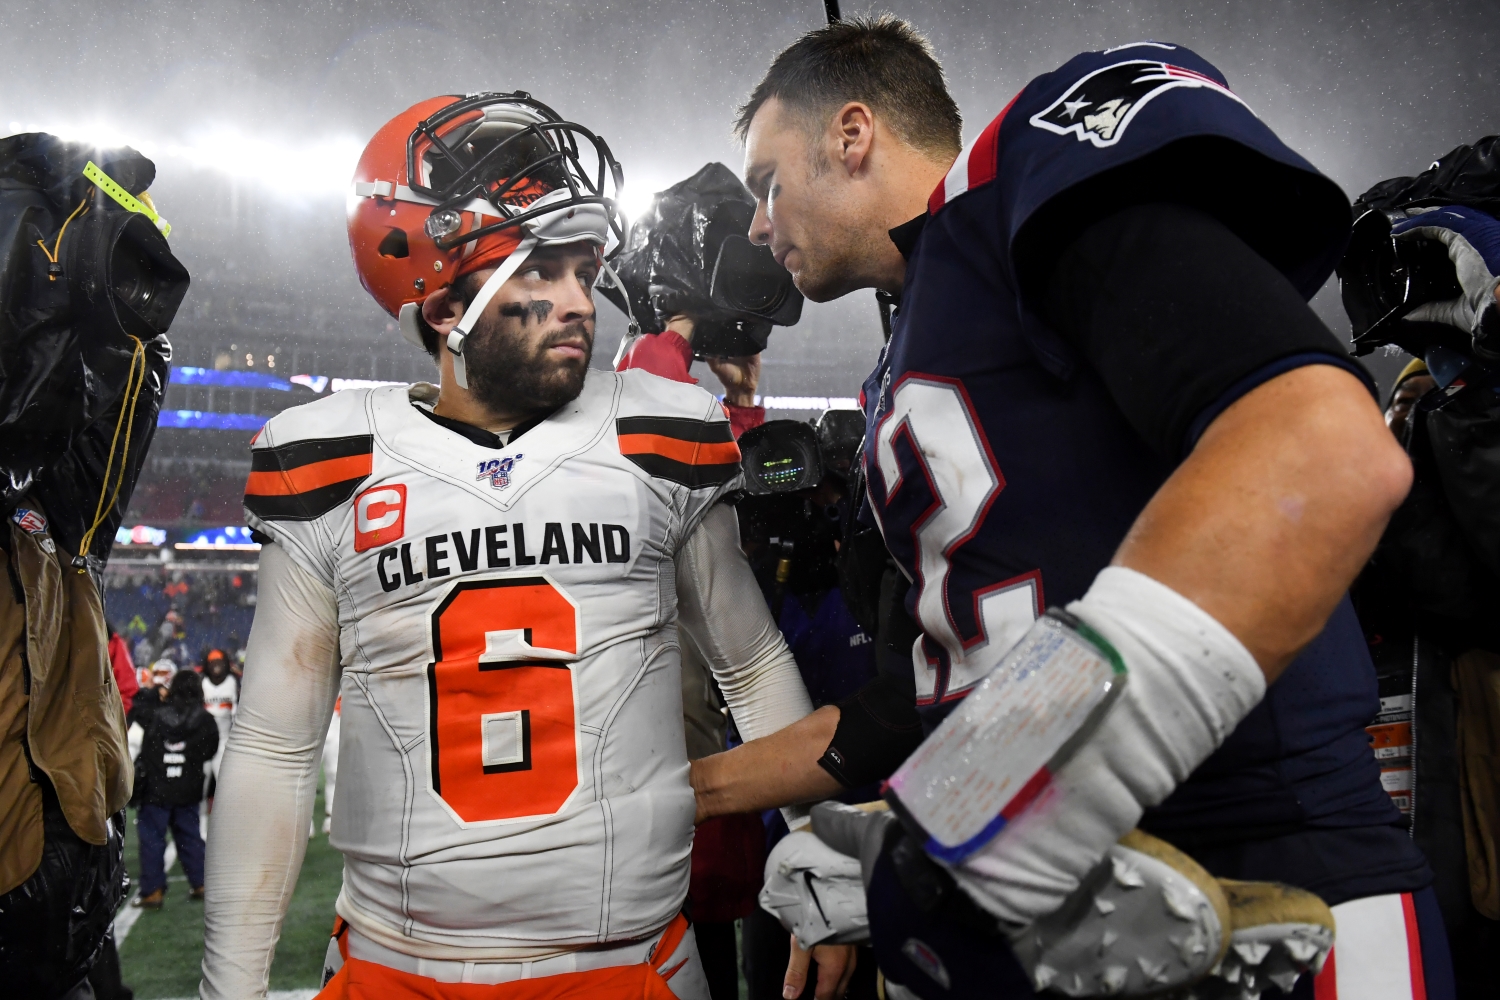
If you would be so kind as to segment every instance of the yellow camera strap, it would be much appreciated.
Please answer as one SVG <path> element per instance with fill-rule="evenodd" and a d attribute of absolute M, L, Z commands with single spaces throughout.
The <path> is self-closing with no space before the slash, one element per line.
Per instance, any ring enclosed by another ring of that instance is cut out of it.
<path fill-rule="evenodd" d="M 163 236 L 169 236 L 172 228 L 152 207 L 133 196 L 90 160 L 83 169 L 83 175 L 126 210 L 144 215 L 154 223 Z"/>

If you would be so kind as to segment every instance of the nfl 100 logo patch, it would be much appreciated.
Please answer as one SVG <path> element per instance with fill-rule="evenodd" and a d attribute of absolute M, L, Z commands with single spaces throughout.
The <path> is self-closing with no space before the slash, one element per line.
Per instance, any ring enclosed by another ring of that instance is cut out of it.
<path fill-rule="evenodd" d="M 488 479 L 492 487 L 496 489 L 506 489 L 511 483 L 511 474 L 516 463 L 524 457 L 523 453 L 518 455 L 486 460 L 478 463 L 478 470 L 477 481 Z"/>

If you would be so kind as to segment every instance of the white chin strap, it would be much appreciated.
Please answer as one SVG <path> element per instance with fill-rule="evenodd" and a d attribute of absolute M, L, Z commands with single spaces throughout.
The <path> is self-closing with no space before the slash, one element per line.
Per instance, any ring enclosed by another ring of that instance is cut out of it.
<path fill-rule="evenodd" d="M 608 283 L 618 288 L 623 299 L 628 320 L 627 332 L 620 342 L 611 367 L 617 370 L 621 362 L 634 344 L 642 335 L 642 329 L 634 314 L 628 289 L 608 262 L 601 260 L 601 271 L 595 287 Z"/>
<path fill-rule="evenodd" d="M 464 351 L 465 342 L 479 318 L 501 286 L 513 276 L 525 262 L 539 241 L 535 236 L 528 236 L 518 246 L 487 279 L 455 327 L 447 336 L 446 346 L 453 358 L 455 381 L 458 387 L 468 389 Z"/>

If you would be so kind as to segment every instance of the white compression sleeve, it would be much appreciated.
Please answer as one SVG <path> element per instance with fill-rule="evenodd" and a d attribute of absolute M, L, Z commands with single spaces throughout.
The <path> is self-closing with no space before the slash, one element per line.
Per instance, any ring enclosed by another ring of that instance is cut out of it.
<path fill-rule="evenodd" d="M 334 593 L 291 559 L 279 545 L 268 544 L 261 548 L 257 608 L 247 647 L 243 691 L 222 764 L 206 858 L 205 953 L 200 995 L 207 1000 L 265 997 L 275 947 L 306 849 L 315 796 L 320 753 L 338 693 L 340 673 L 338 613 Z"/>
<path fill-rule="evenodd" d="M 770 616 L 766 602 L 740 546 L 737 515 L 732 507 L 717 503 L 679 550 L 676 561 L 680 623 L 706 659 L 745 741 L 769 735 L 812 713 L 812 704 L 787 644 Z"/>
<path fill-rule="evenodd" d="M 1160 803 L 1206 759 L 1265 695 L 1265 678 L 1249 651 L 1213 617 L 1172 589 L 1140 573 L 1120 566 L 1103 569 L 1086 595 L 1067 609 L 1104 637 L 1120 653 L 1130 674 L 1119 699 L 1095 733 L 1057 773 L 1050 788 L 991 842 L 953 871 L 958 881 L 974 900 L 1004 920 L 1023 925 L 1056 910 L 1117 841 L 1137 824 L 1145 808 Z"/>

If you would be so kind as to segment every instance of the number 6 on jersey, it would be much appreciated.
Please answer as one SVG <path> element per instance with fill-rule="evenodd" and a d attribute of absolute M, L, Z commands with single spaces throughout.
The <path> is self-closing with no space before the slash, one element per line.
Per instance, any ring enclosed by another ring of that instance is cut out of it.
<path fill-rule="evenodd" d="M 428 667 L 429 724 L 428 734 L 432 790 L 463 824 L 549 815 L 560 809 L 579 784 L 579 746 L 571 662 L 578 656 L 578 609 L 575 601 L 548 579 L 540 576 L 466 581 L 455 584 L 431 612 L 433 662 Z"/>

